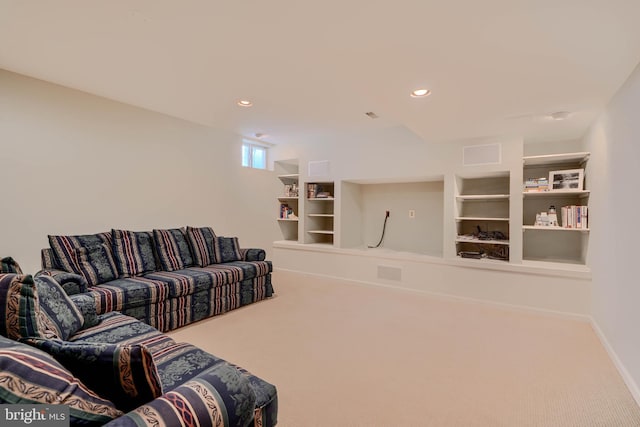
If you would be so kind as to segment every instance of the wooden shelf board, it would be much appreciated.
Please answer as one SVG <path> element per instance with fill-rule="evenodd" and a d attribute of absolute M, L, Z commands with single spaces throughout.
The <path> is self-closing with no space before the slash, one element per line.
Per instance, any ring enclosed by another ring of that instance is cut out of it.
<path fill-rule="evenodd" d="M 276 219 L 279 221 L 290 222 L 298 222 L 298 219 L 296 218 L 292 219 L 288 218 L 280 218 Z"/>
<path fill-rule="evenodd" d="M 334 214 L 309 214 L 306 216 L 311 217 L 320 217 L 333 218 L 334 216 Z"/>
<path fill-rule="evenodd" d="M 473 201 L 497 200 L 505 199 L 509 199 L 509 194 L 494 194 L 490 195 L 459 195 L 455 197 L 460 200 Z"/>
<path fill-rule="evenodd" d="M 549 231 L 561 231 L 588 232 L 591 230 L 588 228 L 568 228 L 562 227 L 540 226 L 535 226 L 523 225 L 523 230 L 536 230 Z"/>
<path fill-rule="evenodd" d="M 474 239 L 470 239 L 462 237 L 459 237 L 455 239 L 457 243 L 467 243 L 482 244 L 503 245 L 509 245 L 509 240 L 490 240 Z"/>
<path fill-rule="evenodd" d="M 279 177 L 277 178 L 284 179 L 297 179 L 299 178 L 299 174 L 282 174 L 277 176 Z"/>
<path fill-rule="evenodd" d="M 523 157 L 524 166 L 541 166 L 559 164 L 573 162 L 583 163 L 589 159 L 590 153 L 588 152 L 577 152 L 575 153 L 567 153 L 546 155 L 530 156 Z"/>
<path fill-rule="evenodd" d="M 320 198 L 316 197 L 317 198 L 309 198 L 306 200 L 313 201 L 332 201 L 336 199 L 333 197 Z"/>
<path fill-rule="evenodd" d="M 299 197 L 283 196 L 278 196 L 277 200 L 299 200 Z"/>
<path fill-rule="evenodd" d="M 589 196 L 591 190 L 577 190 L 573 191 L 559 190 L 551 190 L 553 191 L 531 192 L 523 192 L 523 196 L 526 198 L 531 197 L 543 197 L 551 198 L 555 197 L 559 198 L 566 197 L 576 197 L 576 196 L 580 198 Z"/>
<path fill-rule="evenodd" d="M 510 218 L 503 218 L 479 217 L 456 217 L 455 220 L 458 221 L 504 221 L 508 222 Z"/>
<path fill-rule="evenodd" d="M 313 234 L 318 234 L 333 235 L 334 233 L 334 231 L 330 230 L 309 230 L 308 233 Z"/>

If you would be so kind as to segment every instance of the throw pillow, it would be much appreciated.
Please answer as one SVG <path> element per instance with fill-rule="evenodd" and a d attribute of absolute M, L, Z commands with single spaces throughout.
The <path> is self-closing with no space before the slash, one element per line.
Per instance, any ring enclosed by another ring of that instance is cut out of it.
<path fill-rule="evenodd" d="M 84 319 L 80 311 L 58 283 L 52 277 L 43 275 L 35 278 L 35 282 L 37 290 L 37 299 L 39 304 L 38 315 L 38 336 L 49 338 L 58 338 L 63 340 L 67 340 L 76 332 L 81 329 L 84 323 Z"/>
<path fill-rule="evenodd" d="M 57 259 L 52 264 L 60 266 L 64 271 L 80 274 L 80 270 L 77 264 L 74 249 L 81 247 L 88 247 L 97 246 L 103 244 L 111 245 L 111 233 L 105 232 L 89 235 L 64 236 L 48 235 L 49 244 Z"/>
<path fill-rule="evenodd" d="M 37 290 L 31 275 L 5 274 L 0 274 L 0 335 L 13 339 L 17 339 L 24 336 L 36 336 L 38 333 L 38 325 L 37 317 L 38 305 Z"/>
<path fill-rule="evenodd" d="M 85 278 L 89 286 L 93 286 L 102 283 L 108 282 L 118 278 L 116 265 L 112 255 L 111 246 L 102 244 L 98 246 L 88 247 L 82 247 L 74 249 L 74 253 L 80 274 Z"/>
<path fill-rule="evenodd" d="M 121 411 L 116 408 L 112 402 L 99 397 L 59 363 L 49 355 L 39 350 L 0 336 L 0 404 L 59 404 L 69 406 L 70 425 L 99 426 L 123 415 Z"/>
<path fill-rule="evenodd" d="M 145 346 L 137 344 L 126 345 L 99 343 L 77 342 L 65 342 L 58 340 L 50 340 L 39 338 L 27 338 L 23 341 L 51 355 L 84 383 L 99 395 L 112 401 L 119 410 L 128 411 L 137 407 L 162 395 L 162 388 L 156 367 L 151 354 Z"/>
<path fill-rule="evenodd" d="M 193 258 L 191 254 L 188 242 L 183 228 L 177 229 L 167 229 L 161 230 L 155 229 L 153 230 L 157 253 L 163 270 L 168 271 L 180 270 L 193 265 Z"/>
<path fill-rule="evenodd" d="M 123 278 L 143 275 L 156 270 L 156 263 L 154 253 L 154 241 L 152 232 L 138 232 L 123 230 L 112 230 L 113 246 L 113 251 L 119 277 Z"/>
<path fill-rule="evenodd" d="M 242 261 L 238 240 L 236 237 L 214 237 L 214 259 L 215 263 L 221 263 L 237 261 Z"/>
<path fill-rule="evenodd" d="M 7 257 L 0 259 L 0 273 L 11 273 L 22 274 L 22 271 L 18 263 L 11 257 Z"/>
<path fill-rule="evenodd" d="M 214 239 L 216 236 L 212 228 L 208 227 L 203 227 L 197 228 L 189 226 L 187 228 L 187 236 L 192 250 L 195 266 L 204 267 L 214 263 L 215 261 L 213 257 L 214 251 L 213 247 L 214 245 Z"/>

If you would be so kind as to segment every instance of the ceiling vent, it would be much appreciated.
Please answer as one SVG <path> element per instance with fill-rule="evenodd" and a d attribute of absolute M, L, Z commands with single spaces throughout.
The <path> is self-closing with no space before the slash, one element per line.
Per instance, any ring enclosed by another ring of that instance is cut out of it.
<path fill-rule="evenodd" d="M 476 145 L 463 147 L 463 166 L 469 166 L 500 164 L 501 162 L 501 144 L 491 144 L 487 145 Z"/>

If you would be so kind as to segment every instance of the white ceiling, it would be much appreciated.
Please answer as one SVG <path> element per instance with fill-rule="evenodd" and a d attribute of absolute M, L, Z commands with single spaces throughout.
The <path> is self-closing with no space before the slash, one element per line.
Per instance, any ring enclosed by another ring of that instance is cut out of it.
<path fill-rule="evenodd" d="M 257 132 L 268 134 L 270 142 L 330 141 L 386 127 L 405 127 L 427 142 L 499 136 L 523 136 L 530 141 L 579 138 L 640 61 L 640 0 L 395 0 L 326 0 L 311 2 L 300 0 L 114 0 L 110 1 L 64 0 L 49 1 L 0 0 L 0 67 L 23 74 L 206 125 L 226 128 L 250 137 Z M 424 99 L 412 99 L 408 92 L 419 87 L 431 88 L 433 95 Z M 543 115 L 564 110 L 574 112 L 567 121 L 551 121 Z M 240 97 L 253 100 L 253 108 L 240 108 L 235 103 Z M 372 120 L 363 113 L 373 111 L 381 118 Z"/>

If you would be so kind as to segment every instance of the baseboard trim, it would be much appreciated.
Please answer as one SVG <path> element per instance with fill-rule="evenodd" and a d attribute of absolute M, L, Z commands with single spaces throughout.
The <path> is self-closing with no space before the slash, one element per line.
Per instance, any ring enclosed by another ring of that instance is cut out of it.
<path fill-rule="evenodd" d="M 592 323 L 591 316 L 575 313 L 558 311 L 528 306 L 524 306 L 462 296 L 450 294 L 410 288 L 367 281 L 351 279 L 319 273 L 299 271 L 300 270 L 277 268 L 273 272 L 284 272 L 319 278 L 324 278 L 334 280 L 338 280 L 354 284 L 379 287 L 401 291 L 421 294 L 444 299 L 453 300 L 486 305 L 508 310 L 523 312 L 535 313 L 541 315 L 557 317 L 579 321 L 587 323 Z"/>
<path fill-rule="evenodd" d="M 637 404 L 640 406 L 640 389 L 618 356 L 616 352 L 609 342 L 606 336 L 593 317 L 590 317 L 590 322 L 593 330 L 608 354 L 614 365 L 620 374 Z"/>

